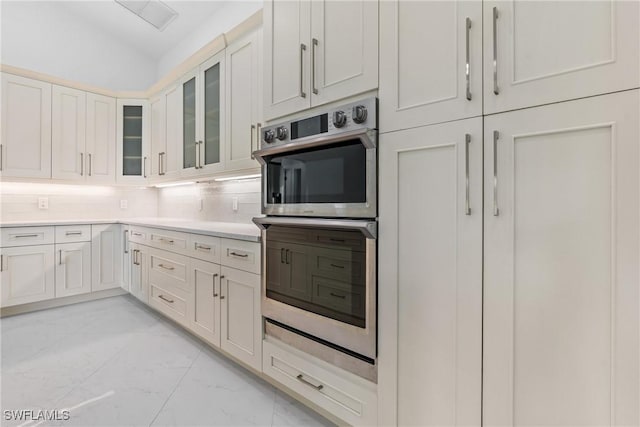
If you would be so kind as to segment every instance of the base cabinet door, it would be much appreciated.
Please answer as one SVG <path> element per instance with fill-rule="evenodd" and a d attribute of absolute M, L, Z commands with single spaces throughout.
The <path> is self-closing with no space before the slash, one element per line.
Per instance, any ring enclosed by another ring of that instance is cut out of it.
<path fill-rule="evenodd" d="M 54 245 L 41 245 L 37 246 L 12 247 L 0 249 L 1 284 L 2 288 L 1 297 L 1 306 L 4 307 L 50 299 L 54 298 L 55 286 Z"/>
<path fill-rule="evenodd" d="M 380 228 L 379 239 L 379 282 L 386 285 L 379 287 L 379 329 L 379 379 L 380 425 L 481 425 L 482 269 L 482 118 L 461 121 L 380 135 L 380 221 L 387 225 Z"/>
<path fill-rule="evenodd" d="M 222 266 L 221 271 L 221 288 L 220 292 L 221 308 L 221 348 L 256 370 L 260 370 L 262 354 L 261 349 L 262 331 L 260 309 L 260 275 Z"/>
<path fill-rule="evenodd" d="M 63 297 L 91 292 L 91 244 L 88 242 L 59 244 L 55 245 L 55 254 L 56 258 L 55 271 L 55 297 Z"/>
<path fill-rule="evenodd" d="M 121 253 L 121 227 L 117 224 L 108 224 L 104 225 L 92 225 L 92 240 L 91 244 L 92 248 L 92 279 L 91 290 L 96 291 L 120 287 L 121 286 L 122 268 L 121 264 L 122 260 Z"/>
<path fill-rule="evenodd" d="M 212 344 L 218 347 L 220 346 L 220 277 L 221 269 L 220 265 L 195 259 L 191 259 L 191 275 L 190 280 L 193 287 L 193 294 L 190 298 L 191 310 L 190 326 L 192 330 Z"/>
<path fill-rule="evenodd" d="M 636 90 L 485 117 L 484 180 L 484 261 L 483 424 L 488 425 L 637 425 L 640 421 L 639 311 L 640 159 L 639 139 L 640 91 Z"/>
<path fill-rule="evenodd" d="M 148 247 L 134 243 L 131 243 L 129 251 L 130 255 L 130 267 L 131 271 L 130 280 L 130 293 L 147 305 L 149 301 L 149 286 L 148 282 L 149 256 Z"/>

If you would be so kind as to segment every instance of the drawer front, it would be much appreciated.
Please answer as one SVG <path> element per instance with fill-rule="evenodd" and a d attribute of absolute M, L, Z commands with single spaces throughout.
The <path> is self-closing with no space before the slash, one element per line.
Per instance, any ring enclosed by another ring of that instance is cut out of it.
<path fill-rule="evenodd" d="M 191 234 L 190 237 L 188 255 L 201 260 L 218 264 L 220 263 L 221 240 L 219 237 Z"/>
<path fill-rule="evenodd" d="M 261 257 L 260 256 L 260 244 L 258 243 L 237 240 L 229 239 L 221 239 L 221 257 L 220 264 L 257 274 L 260 274 Z"/>
<path fill-rule="evenodd" d="M 144 244 L 148 244 L 147 239 L 148 233 L 149 235 L 149 230 L 141 227 L 130 226 L 129 231 L 129 241 Z"/>
<path fill-rule="evenodd" d="M 54 227 L 16 227 L 14 228 L 2 228 L 1 233 L 2 240 L 0 243 L 2 247 L 10 247 L 35 245 L 54 244 Z"/>
<path fill-rule="evenodd" d="M 191 292 L 192 285 L 189 280 L 189 258 L 184 256 L 166 251 L 151 248 L 149 251 L 149 273 L 150 281 L 160 285 L 175 287 L 181 289 L 186 292 Z"/>
<path fill-rule="evenodd" d="M 160 287 L 155 284 L 150 284 L 149 304 L 156 309 L 179 323 L 186 326 L 188 323 L 186 298 L 179 296 L 176 292 L 172 292 L 166 288 Z"/>
<path fill-rule="evenodd" d="M 269 376 L 310 400 L 334 415 L 352 425 L 377 425 L 377 395 L 374 386 L 365 386 L 359 378 L 350 382 L 351 374 L 346 375 L 338 372 L 337 368 L 330 370 L 325 368 L 324 363 L 279 342 L 275 343 L 265 339 L 263 343 L 263 372 Z"/>
<path fill-rule="evenodd" d="M 67 226 L 55 226 L 55 243 L 59 244 L 61 243 L 65 243 L 86 242 L 91 240 L 91 225 L 71 225 Z"/>
<path fill-rule="evenodd" d="M 167 250 L 185 254 L 187 253 L 188 234 L 159 229 L 151 229 L 148 235 L 148 244 L 154 247 Z"/>

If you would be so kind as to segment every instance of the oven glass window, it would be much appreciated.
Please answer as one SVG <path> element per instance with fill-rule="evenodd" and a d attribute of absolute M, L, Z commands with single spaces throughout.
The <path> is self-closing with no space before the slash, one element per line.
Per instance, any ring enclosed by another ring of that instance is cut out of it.
<path fill-rule="evenodd" d="M 359 140 L 351 140 L 339 144 L 279 154 L 267 157 L 267 184 L 266 195 L 268 204 L 332 203 L 366 203 L 366 149 Z"/>
<path fill-rule="evenodd" d="M 366 239 L 360 232 L 350 231 L 272 226 L 267 230 L 266 245 L 267 268 L 266 269 L 266 297 L 301 309 L 363 328 L 366 324 Z"/>

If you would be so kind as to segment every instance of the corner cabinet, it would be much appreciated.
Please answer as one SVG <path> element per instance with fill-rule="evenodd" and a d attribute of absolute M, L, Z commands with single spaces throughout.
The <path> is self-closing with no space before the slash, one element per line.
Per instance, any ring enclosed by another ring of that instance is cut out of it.
<path fill-rule="evenodd" d="M 7 177 L 34 178 L 51 178 L 51 111 L 52 84 L 5 73 L 1 73 L 2 79 L 2 102 L 1 111 L 2 119 L 0 147 L 0 172 Z"/>
<path fill-rule="evenodd" d="M 117 182 L 124 184 L 145 184 L 146 180 L 150 174 L 149 153 L 150 123 L 150 112 L 149 101 L 145 100 L 125 99 L 117 99 Z"/>
<path fill-rule="evenodd" d="M 266 0 L 264 6 L 264 53 L 265 87 L 264 114 L 266 121 L 378 88 L 378 2 L 363 0 L 334 1 L 318 0 L 280 1 Z"/>
<path fill-rule="evenodd" d="M 185 76 L 182 81 L 182 149 L 179 155 L 183 175 L 197 175 L 224 171 L 224 153 L 223 147 L 224 135 L 225 69 L 224 65 L 225 53 L 223 50 Z"/>

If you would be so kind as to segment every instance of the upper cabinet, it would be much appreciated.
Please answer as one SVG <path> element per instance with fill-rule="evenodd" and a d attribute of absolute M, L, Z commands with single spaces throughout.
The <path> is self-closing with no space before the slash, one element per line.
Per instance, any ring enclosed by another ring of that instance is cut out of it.
<path fill-rule="evenodd" d="M 87 169 L 86 180 L 91 183 L 114 184 L 116 179 L 116 98 L 90 93 L 86 93 L 86 153 Z"/>
<path fill-rule="evenodd" d="M 377 88 L 378 84 L 378 2 L 365 0 L 333 1 L 313 1 L 305 0 L 284 2 L 269 0 L 264 2 L 265 72 L 264 81 L 265 87 L 264 114 L 266 121 Z"/>
<path fill-rule="evenodd" d="M 125 99 L 118 99 L 117 104 L 117 177 L 118 183 L 143 184 L 150 173 L 149 165 L 148 142 L 150 132 L 149 127 L 149 101 L 145 100 Z"/>
<path fill-rule="evenodd" d="M 385 132 L 482 115 L 482 1 L 381 1 L 380 6 L 380 131 Z"/>
<path fill-rule="evenodd" d="M 2 119 L 0 149 L 0 170 L 3 176 L 38 178 L 51 178 L 51 100 L 52 84 L 9 74 L 2 73 Z"/>
<path fill-rule="evenodd" d="M 85 142 L 86 136 L 86 92 L 79 90 L 56 85 L 53 85 L 52 96 L 52 178 L 57 179 L 83 179 L 88 172 L 84 162 L 88 160 L 85 156 L 86 146 Z"/>
<path fill-rule="evenodd" d="M 484 110 L 485 114 L 562 101 L 622 90 L 640 86 L 640 30 L 639 13 L 640 3 L 636 1 L 598 1 L 578 2 L 556 1 L 485 1 L 483 5 L 484 21 Z"/>
<path fill-rule="evenodd" d="M 166 154 L 167 143 L 166 140 L 166 100 L 163 93 L 150 100 L 151 120 L 150 126 L 151 130 L 150 144 L 151 146 L 151 155 L 150 174 L 152 178 L 163 177 L 163 158 Z"/>
<path fill-rule="evenodd" d="M 183 172 L 190 175 L 217 172 L 223 170 L 224 164 L 224 156 L 222 143 L 224 136 L 224 78 L 224 62 L 225 52 L 222 51 L 211 58 L 183 78 L 182 85 L 182 121 L 183 127 L 181 161 Z"/>
<path fill-rule="evenodd" d="M 239 170 L 259 167 L 258 162 L 252 157 L 252 152 L 259 148 L 262 106 L 262 87 L 260 77 L 262 51 L 261 46 L 261 31 L 256 31 L 231 44 L 226 50 L 226 123 L 225 170 Z"/>

